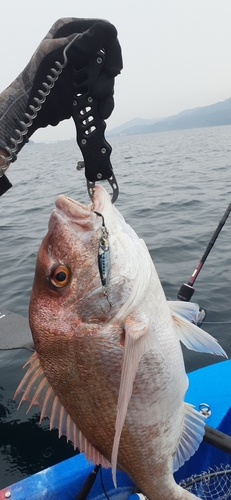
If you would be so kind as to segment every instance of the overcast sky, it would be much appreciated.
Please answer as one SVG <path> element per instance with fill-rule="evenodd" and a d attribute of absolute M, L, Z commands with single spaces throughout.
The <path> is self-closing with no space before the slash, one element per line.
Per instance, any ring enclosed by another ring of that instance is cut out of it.
<path fill-rule="evenodd" d="M 123 53 L 124 69 L 116 81 L 115 94 L 116 107 L 108 122 L 108 130 L 137 116 L 150 119 L 159 118 L 175 114 L 185 109 L 208 105 L 231 97 L 231 0 L 89 0 L 85 1 L 69 0 L 2 0 L 1 8 L 0 49 L 1 63 L 0 92 L 18 75 L 28 62 L 32 54 L 53 23 L 60 17 L 94 17 L 107 19 L 116 26 Z M 74 125 L 70 119 L 57 127 L 40 130 L 34 134 L 33 139 L 37 141 L 43 141 L 67 139 L 75 136 Z"/>

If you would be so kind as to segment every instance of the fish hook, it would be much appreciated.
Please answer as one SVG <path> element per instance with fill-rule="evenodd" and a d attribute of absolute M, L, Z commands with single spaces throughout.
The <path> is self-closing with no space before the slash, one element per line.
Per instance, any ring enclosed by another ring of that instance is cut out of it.
<path fill-rule="evenodd" d="M 106 312 L 109 312 L 111 310 L 112 306 L 112 305 L 109 300 L 107 290 L 104 289 L 103 292 L 106 299 L 109 305 L 109 310 Z"/>

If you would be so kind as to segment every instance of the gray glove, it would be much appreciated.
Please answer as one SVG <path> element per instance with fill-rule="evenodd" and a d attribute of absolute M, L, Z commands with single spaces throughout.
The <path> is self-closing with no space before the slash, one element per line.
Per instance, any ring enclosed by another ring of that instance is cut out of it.
<path fill-rule="evenodd" d="M 73 106 L 74 84 L 75 75 L 89 63 L 99 50 L 103 50 L 105 54 L 105 62 L 102 70 L 92 89 L 92 96 L 98 100 L 98 113 L 101 119 L 107 119 L 114 107 L 113 93 L 114 87 L 114 78 L 122 70 L 122 62 L 121 49 L 117 37 L 117 32 L 114 26 L 106 21 L 94 19 L 84 19 L 66 18 L 57 20 L 41 43 L 24 70 L 16 79 L 0 96 L 0 146 L 10 154 L 6 161 L 15 161 L 19 151 L 35 130 L 41 127 L 45 127 L 49 124 L 56 125 L 61 121 L 71 117 Z"/>

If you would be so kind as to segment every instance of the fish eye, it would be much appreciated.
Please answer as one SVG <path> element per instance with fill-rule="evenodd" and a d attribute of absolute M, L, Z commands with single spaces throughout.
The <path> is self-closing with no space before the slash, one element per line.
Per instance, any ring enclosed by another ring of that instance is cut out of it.
<path fill-rule="evenodd" d="M 52 270 L 50 277 L 50 281 L 52 284 L 53 285 L 58 288 L 61 288 L 65 286 L 69 283 L 71 275 L 70 271 L 65 265 L 61 265 L 61 264 Z"/>

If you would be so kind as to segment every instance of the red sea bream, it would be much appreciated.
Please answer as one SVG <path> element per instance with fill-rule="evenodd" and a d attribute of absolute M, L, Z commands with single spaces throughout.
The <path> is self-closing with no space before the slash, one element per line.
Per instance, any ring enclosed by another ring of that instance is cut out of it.
<path fill-rule="evenodd" d="M 102 186 L 96 186 L 94 194 L 94 202 L 85 206 L 64 196 L 59 196 L 49 222 L 49 229 L 39 249 L 29 311 L 30 324 L 36 350 L 29 361 L 29 368 L 15 395 L 24 390 L 22 399 L 41 406 L 41 418 L 49 415 L 51 428 L 55 427 L 96 463 L 112 467 L 113 478 L 116 484 L 116 467 L 126 471 L 149 500 L 174 500 L 196 498 L 175 483 L 173 474 L 198 448 L 204 434 L 204 419 L 191 405 L 184 402 L 188 381 L 185 370 L 180 341 L 191 349 L 222 355 L 226 354 L 213 338 L 190 322 L 199 309 L 194 303 L 167 302 L 153 263 L 145 244 L 125 221 Z M 109 282 L 103 288 L 99 270 L 98 254 L 105 221 L 110 258 L 105 265 L 109 266 Z"/>

